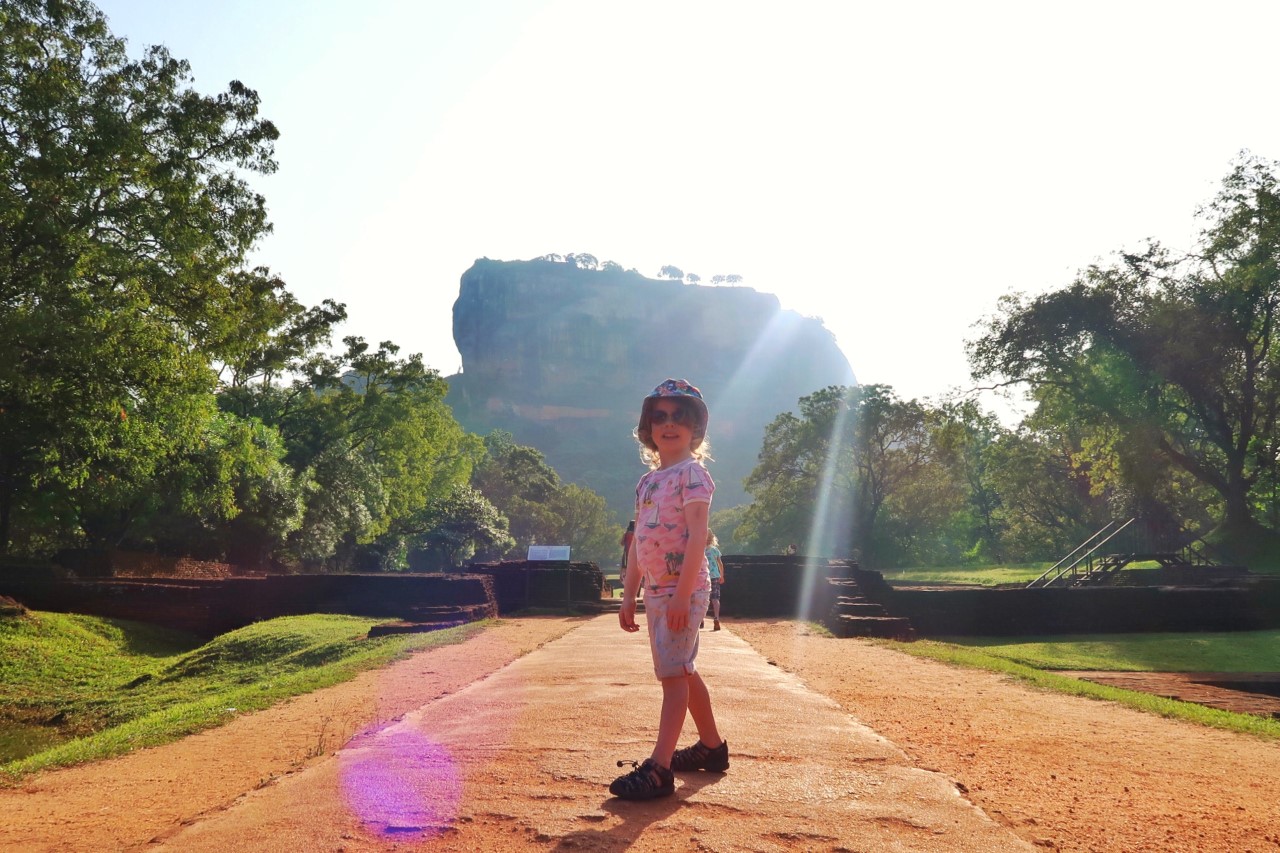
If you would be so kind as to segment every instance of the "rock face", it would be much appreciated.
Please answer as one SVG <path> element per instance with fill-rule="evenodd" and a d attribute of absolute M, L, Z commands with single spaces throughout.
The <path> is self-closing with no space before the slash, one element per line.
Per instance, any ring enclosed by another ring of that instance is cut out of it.
<path fill-rule="evenodd" d="M 585 270 L 568 263 L 539 260 L 510 262 L 481 259 L 462 276 L 460 294 L 454 306 L 453 330 L 464 371 L 450 378 L 449 402 L 461 424 L 480 435 L 497 428 L 511 432 L 517 442 L 538 448 L 565 480 L 593 488 L 625 519 L 631 514 L 636 480 L 644 472 L 632 434 L 644 395 L 666 377 L 686 378 L 702 390 L 710 411 L 709 437 L 715 462 L 708 464 L 718 488 L 714 510 L 747 502 L 742 482 L 754 466 L 767 424 L 784 411 L 794 410 L 799 398 L 830 385 L 856 382 L 847 360 L 820 321 L 781 309 L 777 297 L 745 287 L 706 287 L 646 278 L 634 272 Z"/>

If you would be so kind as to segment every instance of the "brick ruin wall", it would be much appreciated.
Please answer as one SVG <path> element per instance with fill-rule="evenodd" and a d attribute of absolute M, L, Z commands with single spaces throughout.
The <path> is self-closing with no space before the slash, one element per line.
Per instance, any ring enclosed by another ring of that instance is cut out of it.
<path fill-rule="evenodd" d="M 441 609 L 454 608 L 467 618 L 482 618 L 534 607 L 570 608 L 586 602 L 599 603 L 605 581 L 594 563 L 524 563 L 478 564 L 459 573 L 310 574 L 237 576 L 220 573 L 217 577 L 168 575 L 133 576 L 146 561 L 109 562 L 80 562 L 68 566 L 0 564 L 0 594 L 10 596 L 31 609 L 78 613 L 146 622 L 211 637 L 254 622 L 279 616 L 313 613 L 336 613 L 410 621 L 438 621 Z M 195 561 L 171 561 L 176 571 L 220 571 Z M 120 564 L 126 575 L 112 574 Z"/>
<path fill-rule="evenodd" d="M 416 610 L 454 606 L 497 615 L 533 608 L 571 608 L 599 601 L 605 589 L 604 577 L 593 563 L 543 563 L 520 561 L 472 564 L 457 574 L 273 575 L 251 577 L 222 574 L 212 579 L 199 573 L 224 571 L 222 565 L 173 560 L 173 572 L 194 572 L 195 576 L 92 576 L 91 571 L 68 579 L 66 571 L 47 566 L 0 565 L 0 592 L 34 609 L 84 613 L 151 622 L 210 636 L 270 617 L 322 611 L 412 620 Z M 862 570 L 852 562 L 817 563 L 807 569 L 804 557 L 727 555 L 721 609 L 725 617 L 805 618 L 820 622 L 830 603 L 829 577 L 854 577 L 866 599 L 882 605 L 890 615 L 908 617 L 920 636 L 1235 630 L 1280 629 L 1280 578 L 1254 576 L 1202 588 L 1192 585 L 1120 586 L 1073 589 L 945 589 L 888 585 L 878 572 Z M 120 561 L 123 572 L 139 571 L 143 562 Z"/>

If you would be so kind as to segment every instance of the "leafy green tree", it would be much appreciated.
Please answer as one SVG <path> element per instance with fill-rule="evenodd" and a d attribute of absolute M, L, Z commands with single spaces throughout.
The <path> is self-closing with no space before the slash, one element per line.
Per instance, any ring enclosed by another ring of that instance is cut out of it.
<path fill-rule="evenodd" d="M 386 499 L 379 470 L 348 443 L 328 447 L 317 456 L 306 470 L 303 517 L 299 529 L 293 534 L 288 551 L 291 557 L 310 567 L 350 568 L 356 546 L 372 542 L 376 521 L 386 516 Z"/>
<path fill-rule="evenodd" d="M 455 568 L 480 548 L 504 550 L 512 546 L 504 517 L 483 495 L 468 485 L 457 485 L 446 495 L 435 497 L 406 524 L 405 534 L 410 543 L 410 564 L 415 567 L 430 568 Z"/>
<path fill-rule="evenodd" d="M 748 504 L 718 510 L 713 510 L 709 522 L 709 528 L 716 533 L 723 554 L 735 554 L 752 553 L 750 544 L 741 540 L 738 532 L 747 511 Z"/>
<path fill-rule="evenodd" d="M 50 503 L 74 504 L 74 492 L 105 468 L 116 478 L 144 478 L 155 472 L 156 460 L 183 450 L 183 442 L 201 429 L 215 377 L 210 368 L 227 336 L 219 332 L 227 275 L 242 266 L 247 250 L 269 230 L 263 198 L 251 191 L 241 174 L 274 171 L 275 126 L 258 117 L 258 95 L 237 81 L 217 97 L 192 91 L 189 67 L 158 46 L 132 62 L 98 10 L 84 0 L 8 0 L 0 10 L 0 283 L 0 554 L 8 549 L 15 515 L 68 516 L 45 511 Z"/>
<path fill-rule="evenodd" d="M 264 565 L 299 524 L 302 516 L 301 486 L 293 471 L 283 462 L 284 448 L 274 428 L 213 410 L 187 449 L 160 460 L 152 477 L 138 480 L 101 471 L 79 499 L 79 523 L 90 546 L 122 547 L 229 560 L 246 565 Z"/>
<path fill-rule="evenodd" d="M 378 566 L 404 567 L 404 537 L 417 533 L 422 509 L 469 481 L 474 465 L 484 457 L 481 439 L 464 431 L 444 401 L 448 386 L 436 371 L 425 367 L 418 353 L 401 359 L 397 345 L 384 341 L 374 350 L 362 337 L 348 336 L 344 354 L 312 357 L 302 367 L 303 375 L 286 388 L 269 385 L 228 389 L 218 396 L 224 408 L 275 426 L 284 440 L 289 464 L 299 471 L 309 470 L 317 486 L 308 490 L 304 529 L 313 525 L 321 537 L 305 543 L 295 535 L 293 550 L 310 561 L 334 558 L 333 567 L 361 564 L 357 546 L 369 546 Z M 344 495 L 345 510 L 334 503 L 335 494 Z M 333 543 L 333 550 L 325 553 L 324 542 Z"/>
<path fill-rule="evenodd" d="M 620 557 L 619 543 L 624 529 L 617 522 L 615 514 L 608 509 L 606 500 L 592 490 L 573 483 L 568 483 L 561 486 L 551 498 L 549 508 L 553 526 L 543 533 L 542 544 L 566 544 L 572 546 L 573 559 L 590 561 L 602 568 L 613 565 Z"/>
<path fill-rule="evenodd" d="M 509 432 L 495 430 L 484 438 L 486 456 L 473 472 L 472 483 L 508 519 L 514 546 L 518 549 L 537 543 L 549 543 L 549 533 L 558 523 L 549 504 L 561 486 L 559 476 L 546 461 L 542 453 L 534 448 L 516 444 Z M 492 559 L 501 558 L 504 554 L 487 550 L 483 556 Z"/>
<path fill-rule="evenodd" d="M 992 480 L 990 450 L 994 441 L 1006 432 L 995 416 L 983 411 L 972 399 L 943 405 L 933 439 L 940 457 L 950 470 L 951 476 L 961 484 L 966 506 L 952 536 L 962 548 L 964 558 L 998 562 L 1004 560 L 1003 527 L 998 515 L 1003 500 Z"/>
<path fill-rule="evenodd" d="M 325 299 L 319 307 L 305 308 L 287 290 L 283 281 L 265 268 L 259 267 L 248 271 L 235 271 L 224 278 L 225 288 L 218 295 L 222 301 L 218 314 L 217 336 L 215 349 L 219 356 L 219 382 L 225 388 L 240 388 L 252 382 L 268 385 L 281 379 L 284 374 L 297 368 L 320 347 L 329 344 L 333 327 L 347 318 L 345 306 Z"/>
<path fill-rule="evenodd" d="M 900 401 L 888 386 L 870 385 L 850 388 L 831 386 L 799 400 L 800 416 L 785 412 L 768 425 L 758 464 L 745 483 L 754 499 L 736 533 L 761 551 L 778 551 L 795 542 L 813 552 L 826 555 L 854 554 L 871 564 L 890 557 L 892 538 L 876 527 L 887 499 L 917 484 L 926 473 L 933 452 L 928 412 L 918 401 Z"/>
<path fill-rule="evenodd" d="M 662 278 L 667 278 L 679 281 L 684 279 L 685 273 L 679 268 L 672 265 L 663 265 L 659 271 L 658 276 Z"/>
<path fill-rule="evenodd" d="M 997 436 L 986 452 L 992 485 L 1001 497 L 1000 507 L 994 512 L 994 520 L 1001 528 L 1005 556 L 1017 559 L 1055 559 L 1065 555 L 1114 517 L 1105 499 L 1094 487 L 1087 458 L 1082 459 L 1079 443 L 1050 424 L 1039 430 L 1027 426 Z"/>
<path fill-rule="evenodd" d="M 591 560 L 602 566 L 616 562 L 621 529 L 601 496 L 575 484 L 565 484 L 538 449 L 516 444 L 508 431 L 496 430 L 484 438 L 487 456 L 474 470 L 472 483 L 509 521 L 513 547 L 521 553 L 531 544 L 566 544 L 572 546 L 575 559 Z M 478 555 L 491 559 L 500 558 L 506 554 L 486 547 Z"/>
<path fill-rule="evenodd" d="M 1153 242 L 1142 252 L 1124 254 L 1110 266 L 1091 265 L 1066 287 L 1031 300 L 1008 296 L 982 337 L 969 346 L 975 376 L 1041 388 L 1052 387 L 1068 400 L 1080 417 L 1139 436 L 1171 463 L 1221 495 L 1221 534 L 1227 541 L 1245 542 L 1262 534 L 1253 490 L 1275 461 L 1269 457 L 1280 411 L 1280 346 L 1277 342 L 1277 309 L 1280 305 L 1280 189 L 1277 185 L 1277 166 L 1245 154 L 1233 166 L 1216 198 L 1200 213 L 1207 222 L 1193 251 L 1177 256 Z"/>

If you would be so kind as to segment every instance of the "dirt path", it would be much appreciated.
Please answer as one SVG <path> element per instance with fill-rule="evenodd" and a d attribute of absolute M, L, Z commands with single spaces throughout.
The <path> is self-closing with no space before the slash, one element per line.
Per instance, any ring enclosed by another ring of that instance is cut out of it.
<path fill-rule="evenodd" d="M 617 809 L 598 792 L 601 760 L 644 749 L 652 730 L 648 704 L 636 709 L 628 696 L 602 713 L 594 707 L 567 709 L 576 736 L 569 746 L 537 742 L 540 727 L 532 725 L 527 760 L 487 769 L 484 804 L 464 803 L 451 834 L 426 842 L 388 826 L 372 841 L 350 814 L 321 808 L 308 790 L 362 756 L 361 739 L 332 756 L 347 736 L 371 727 L 410 738 L 411 728 L 386 724 L 446 710 L 436 729 L 468 717 L 511 718 L 494 701 L 466 706 L 468 687 L 479 682 L 529 652 L 557 639 L 586 620 L 550 619 L 509 620 L 460 646 L 446 647 L 171 745 L 101 763 L 38 775 L 19 788 L 0 790 L 0 850 L 153 849 L 225 849 L 229 837 L 242 849 L 674 849 L 671 844 L 714 850 L 748 849 L 708 826 L 799 826 L 812 803 L 780 803 L 751 785 L 754 758 L 769 752 L 768 772 L 790 772 L 777 744 L 765 743 L 769 703 L 732 695 L 732 672 L 707 672 L 722 688 L 731 744 L 743 761 L 722 779 L 682 779 L 675 798 L 637 810 Z M 726 622 L 727 635 L 707 635 L 706 648 L 741 655 L 743 639 L 802 687 L 830 698 L 842 711 L 889 741 L 861 762 L 890 770 L 892 779 L 921 772 L 955 787 L 996 823 L 1041 849 L 1085 851 L 1280 851 L 1280 745 L 1140 714 L 1109 703 L 1037 692 L 999 676 L 922 661 L 863 642 L 814 636 L 788 622 Z M 862 834 L 854 845 L 832 825 L 808 833 L 771 831 L 749 849 L 957 849 L 956 839 L 922 810 L 920 815 L 871 819 L 883 843 Z M 329 820 L 324 846 L 303 848 L 284 833 L 314 829 Z M 609 681 L 614 654 L 608 648 L 594 657 Z M 1001 843 L 968 835 L 972 849 L 1001 849 Z M 573 691 L 580 676 L 566 671 L 556 689 Z M 519 795 L 532 773 L 535 797 Z M 734 710 L 759 703 L 766 716 Z M 546 760 L 572 766 L 543 767 Z M 880 781 L 865 790 L 890 788 Z"/>
<path fill-rule="evenodd" d="M 1037 846 L 1061 851 L 1187 851 L 1191 853 L 1257 853 L 1280 850 L 1280 744 L 1153 716 L 1111 703 L 1037 691 L 1000 675 L 957 668 L 912 657 L 857 640 L 838 640 L 812 635 L 788 622 L 747 622 L 732 627 L 755 648 L 907 752 L 921 767 L 935 769 L 956 781 L 975 804 Z"/>
<path fill-rule="evenodd" d="M 429 702 L 454 693 L 576 627 L 583 619 L 549 618 L 507 620 L 464 643 L 435 649 L 337 686 L 301 696 L 267 710 L 241 716 L 229 724 L 162 747 L 142 750 L 116 759 L 35 775 L 16 788 L 0 788 L 0 850 L 45 851 L 126 850 L 146 846 L 227 810 L 254 791 L 269 788 L 326 759 L 354 733 L 395 720 Z"/>

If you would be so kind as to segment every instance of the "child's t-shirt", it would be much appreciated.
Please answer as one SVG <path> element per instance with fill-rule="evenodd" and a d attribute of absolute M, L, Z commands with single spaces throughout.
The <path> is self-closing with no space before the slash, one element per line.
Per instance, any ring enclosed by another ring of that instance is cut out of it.
<path fill-rule="evenodd" d="M 723 555 L 717 546 L 708 546 L 705 552 L 707 557 L 710 579 L 714 581 L 720 579 L 720 568 L 718 560 Z"/>
<path fill-rule="evenodd" d="M 684 511 L 685 504 L 700 502 L 710 504 L 715 488 L 714 482 L 705 467 L 697 459 L 690 459 L 665 469 L 650 471 L 642 477 L 637 486 L 636 517 L 636 550 L 645 588 L 650 592 L 670 594 L 675 590 L 683 563 L 689 533 Z M 710 581 L 705 552 L 701 557 L 698 580 L 694 589 L 710 589 Z"/>

